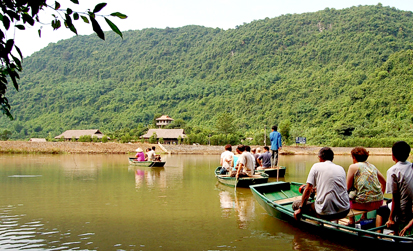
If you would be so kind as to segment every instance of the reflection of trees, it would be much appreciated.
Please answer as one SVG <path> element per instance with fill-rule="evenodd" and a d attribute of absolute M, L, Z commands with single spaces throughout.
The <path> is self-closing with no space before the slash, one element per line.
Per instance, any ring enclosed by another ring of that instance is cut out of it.
<path fill-rule="evenodd" d="M 231 215 L 232 209 L 234 209 L 237 217 L 237 221 L 239 229 L 247 229 L 249 221 L 252 221 L 255 216 L 255 205 L 253 195 L 248 191 L 250 193 L 234 192 L 234 188 L 224 187 L 226 188 L 220 187 L 224 185 L 219 184 L 218 187 L 221 191 L 219 192 L 220 200 L 220 204 L 222 211 L 222 218 L 229 218 Z"/>

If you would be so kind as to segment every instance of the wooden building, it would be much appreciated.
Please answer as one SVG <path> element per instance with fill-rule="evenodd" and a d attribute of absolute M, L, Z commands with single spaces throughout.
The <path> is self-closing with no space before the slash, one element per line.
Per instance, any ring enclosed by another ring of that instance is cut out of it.
<path fill-rule="evenodd" d="M 174 121 L 175 120 L 171 118 L 167 115 L 162 115 L 161 117 L 157 118 L 156 119 L 156 126 L 159 128 L 161 128 L 168 125 Z"/>
<path fill-rule="evenodd" d="M 69 141 L 73 139 L 71 138 L 75 138 L 77 141 L 82 136 L 89 136 L 89 134 L 92 138 L 95 136 L 99 139 L 103 139 L 101 138 L 105 135 L 96 129 L 92 129 L 94 130 L 68 130 L 61 134 L 55 137 L 55 139 L 61 139 L 62 135 L 64 137 L 65 141 Z"/>
<path fill-rule="evenodd" d="M 184 132 L 184 129 L 149 129 L 147 133 L 146 134 L 141 136 L 141 138 L 145 138 L 143 139 L 148 140 L 155 132 L 158 142 L 160 138 L 162 138 L 164 142 L 164 144 L 177 144 L 178 142 L 178 138 L 184 139 L 186 136 Z"/>

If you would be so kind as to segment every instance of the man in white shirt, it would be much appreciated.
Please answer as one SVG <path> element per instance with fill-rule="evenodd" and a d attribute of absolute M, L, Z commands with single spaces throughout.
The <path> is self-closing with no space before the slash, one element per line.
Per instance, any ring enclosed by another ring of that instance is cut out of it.
<path fill-rule="evenodd" d="M 228 145 L 225 145 L 225 150 L 221 155 L 220 163 L 221 167 L 221 174 L 225 174 L 230 171 L 231 171 L 231 167 L 233 166 L 233 159 L 234 153 L 232 153 L 232 147 L 230 144 L 226 144 Z"/>
<path fill-rule="evenodd" d="M 155 159 L 155 152 L 152 148 L 151 150 L 147 152 L 148 159 L 146 160 L 150 161 L 154 161 Z"/>
<path fill-rule="evenodd" d="M 350 209 L 350 205 L 346 183 L 346 173 L 342 167 L 333 163 L 334 154 L 330 147 L 323 147 L 319 152 L 318 156 L 320 162 L 313 165 L 308 176 L 306 188 L 303 193 L 302 199 L 293 203 L 294 217 L 298 220 L 302 213 L 307 214 L 330 221 L 340 219 L 346 217 Z M 307 202 L 314 188 L 317 188 L 317 195 L 314 203 Z"/>
<path fill-rule="evenodd" d="M 237 172 L 235 176 L 238 177 L 253 176 L 254 172 L 254 159 L 252 155 L 248 152 L 245 150 L 245 146 L 243 145 L 238 145 L 237 149 L 242 153 L 239 157 L 237 167 L 236 166 Z"/>

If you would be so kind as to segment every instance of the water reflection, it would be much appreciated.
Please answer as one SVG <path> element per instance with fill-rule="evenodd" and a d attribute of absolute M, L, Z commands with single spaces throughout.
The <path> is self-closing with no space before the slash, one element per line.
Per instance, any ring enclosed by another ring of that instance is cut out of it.
<path fill-rule="evenodd" d="M 164 172 L 164 167 L 155 167 L 149 168 L 149 166 L 146 170 L 142 169 L 136 169 L 135 174 L 135 181 L 136 187 L 137 189 L 142 188 L 142 186 L 146 184 L 148 187 L 152 187 L 156 185 L 157 185 L 162 188 L 163 188 L 167 187 L 166 174 L 165 170 Z"/>
<path fill-rule="evenodd" d="M 255 202 L 253 197 L 249 189 L 245 188 L 238 188 L 238 190 L 224 185 L 218 182 L 217 181 L 216 187 L 219 191 L 220 204 L 222 211 L 222 218 L 230 218 L 231 216 L 232 210 L 234 210 L 237 218 L 237 222 L 238 228 L 243 229 L 248 229 L 248 222 L 254 220 L 255 216 Z"/>
<path fill-rule="evenodd" d="M 322 239 L 315 234 L 306 232 L 270 216 L 259 206 L 248 188 L 237 188 L 236 194 L 233 188 L 218 183 L 213 173 L 219 162 L 219 156 L 195 155 L 182 155 L 162 156 L 166 161 L 165 168 L 144 168 L 129 165 L 126 155 L 0 155 L 0 249 L 19 250 L 23 249 L 40 250 L 62 249 L 103 250 L 246 250 L 272 250 L 276 247 L 281 250 L 328 250 L 347 249 L 340 244 Z M 316 156 L 281 156 L 280 163 L 288 168 L 285 178 L 280 180 L 304 182 L 312 165 L 317 161 Z M 369 159 L 383 174 L 392 165 L 391 157 L 370 157 Z M 351 162 L 351 158 L 347 156 L 337 156 L 334 161 L 347 169 Z M 276 181 L 272 177 L 269 182 Z"/>

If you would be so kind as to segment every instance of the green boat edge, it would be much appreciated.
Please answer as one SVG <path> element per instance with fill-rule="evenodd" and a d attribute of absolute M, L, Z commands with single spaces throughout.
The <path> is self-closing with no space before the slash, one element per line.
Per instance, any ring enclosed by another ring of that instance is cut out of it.
<path fill-rule="evenodd" d="M 262 173 L 255 174 L 254 177 L 241 177 L 237 181 L 235 177 L 230 177 L 227 175 L 221 175 L 220 172 L 221 166 L 218 166 L 215 170 L 214 172 L 215 176 L 218 180 L 221 183 L 228 186 L 235 187 L 235 183 L 237 187 L 242 187 L 247 188 L 251 185 L 258 184 L 267 183 L 269 178 L 268 174 Z"/>
<path fill-rule="evenodd" d="M 290 223 L 304 230 L 309 230 L 312 234 L 316 233 L 328 237 L 328 239 L 336 239 L 340 241 L 344 241 L 347 245 L 357 244 L 357 248 L 361 247 L 360 245 L 370 248 L 373 246 L 377 245 L 380 249 L 388 245 L 389 248 L 400 247 L 404 248 L 409 247 L 413 247 L 413 236 L 405 237 L 395 236 L 378 233 L 377 230 L 386 228 L 383 226 L 366 230 L 347 226 L 324 220 L 307 215 L 303 215 L 301 219 L 297 221 L 294 218 L 294 211 L 285 206 L 276 203 L 275 201 L 284 198 L 291 198 L 296 196 L 290 196 L 285 191 L 291 190 L 290 195 L 301 195 L 298 191 L 299 186 L 304 183 L 290 182 L 285 182 L 281 181 L 263 184 L 251 185 L 250 188 L 255 199 L 265 210 L 270 215 L 276 218 Z M 278 193 L 274 196 L 275 200 L 271 200 L 266 192 L 269 193 Z M 275 185 L 279 191 L 273 189 Z M 280 199 L 276 199 L 278 195 Z"/>
<path fill-rule="evenodd" d="M 279 169 L 268 169 L 260 170 L 256 170 L 256 172 L 263 172 L 269 175 L 269 177 L 277 177 L 277 170 L 279 170 L 278 176 L 279 178 L 283 178 L 285 175 L 286 171 L 286 167 L 281 165 Z"/>

